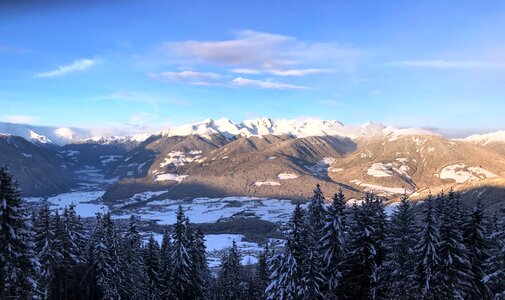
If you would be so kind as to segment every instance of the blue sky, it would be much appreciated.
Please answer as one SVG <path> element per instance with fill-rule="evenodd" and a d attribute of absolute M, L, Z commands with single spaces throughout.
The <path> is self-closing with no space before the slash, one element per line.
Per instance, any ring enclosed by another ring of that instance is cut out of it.
<path fill-rule="evenodd" d="M 265 116 L 273 118 L 307 118 L 336 119 L 348 124 L 360 124 L 370 120 L 401 126 L 434 127 L 455 134 L 505 129 L 505 91 L 505 1 L 431 1 L 178 1 L 89 1 L 79 4 L 67 4 L 63 1 L 21 1 L 15 5 L 0 2 L 0 120 L 48 125 L 121 127 L 139 130 L 177 125 L 209 118 L 227 117 L 235 121 Z"/>

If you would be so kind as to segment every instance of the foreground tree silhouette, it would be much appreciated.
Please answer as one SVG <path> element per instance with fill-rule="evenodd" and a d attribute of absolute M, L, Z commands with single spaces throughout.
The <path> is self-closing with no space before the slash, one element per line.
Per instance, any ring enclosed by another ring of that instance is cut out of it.
<path fill-rule="evenodd" d="M 31 224 L 29 223 L 29 219 L 21 200 L 20 193 L 15 183 L 5 167 L 0 167 L 0 298 L 5 299 L 31 299 L 36 297 L 37 283 L 35 275 L 38 270 L 38 262 L 35 256 Z"/>

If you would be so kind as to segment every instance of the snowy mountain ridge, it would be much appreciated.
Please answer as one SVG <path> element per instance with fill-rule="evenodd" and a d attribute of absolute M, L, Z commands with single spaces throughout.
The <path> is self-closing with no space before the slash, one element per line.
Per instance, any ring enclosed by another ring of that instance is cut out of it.
<path fill-rule="evenodd" d="M 385 127 L 382 123 L 369 122 L 360 126 L 347 126 L 340 122 L 335 120 L 319 120 L 315 119 L 301 120 L 289 120 L 281 119 L 274 121 L 269 118 L 264 117 L 252 120 L 246 120 L 237 124 L 226 118 L 222 118 L 217 120 L 209 119 L 195 123 L 172 128 L 162 132 L 161 135 L 166 136 L 178 136 L 199 135 L 205 137 L 215 134 L 221 134 L 227 137 L 231 137 L 239 135 L 245 137 L 269 135 L 286 135 L 301 138 L 315 136 L 338 136 L 347 137 L 353 139 L 363 137 L 388 136 L 394 137 L 406 135 L 438 135 L 435 133 L 427 130 L 416 128 L 399 128 L 392 126 Z"/>
<path fill-rule="evenodd" d="M 472 135 L 466 138 L 462 139 L 463 141 L 472 142 L 476 144 L 483 145 L 483 146 L 487 145 L 491 143 L 505 143 L 505 130 L 501 130 L 503 131 L 499 131 L 483 134 L 478 134 Z"/>

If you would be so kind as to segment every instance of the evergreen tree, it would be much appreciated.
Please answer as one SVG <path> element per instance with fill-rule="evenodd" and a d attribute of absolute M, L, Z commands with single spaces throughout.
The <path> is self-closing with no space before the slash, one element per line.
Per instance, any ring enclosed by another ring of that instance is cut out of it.
<path fill-rule="evenodd" d="M 97 227 L 94 238 L 92 248 L 93 246 L 94 270 L 96 284 L 98 288 L 102 299 L 117 299 L 125 286 L 121 284 L 124 277 L 119 268 L 120 264 L 120 259 L 118 255 L 118 241 L 115 226 L 111 218 L 110 213 L 103 214 L 103 217 L 97 215 Z"/>
<path fill-rule="evenodd" d="M 146 268 L 143 260 L 142 245 L 140 235 L 137 227 L 138 225 L 138 218 L 131 214 L 127 230 L 122 240 L 121 253 L 122 261 L 121 259 L 122 266 L 121 268 L 125 275 L 124 280 L 124 288 L 121 292 L 121 297 L 127 299 L 129 298 L 134 299 L 144 299 L 147 295 Z"/>
<path fill-rule="evenodd" d="M 323 263 L 325 275 L 327 279 L 327 287 L 326 289 L 328 298 L 339 298 L 341 294 L 340 291 L 340 283 L 342 276 L 344 258 L 346 257 L 347 227 L 344 209 L 345 209 L 345 197 L 341 189 L 340 189 L 338 194 L 334 195 L 332 203 L 327 209 L 326 223 L 324 227 L 324 235 L 321 241 L 323 255 Z"/>
<path fill-rule="evenodd" d="M 245 289 L 244 282 L 243 269 L 241 263 L 241 255 L 237 247 L 235 240 L 233 240 L 232 247 L 227 251 L 222 260 L 222 264 L 217 281 L 217 293 L 218 291 L 217 299 L 225 300 L 243 299 Z"/>
<path fill-rule="evenodd" d="M 211 275 L 207 264 L 205 238 L 201 228 L 197 228 L 197 230 L 193 233 L 192 238 L 192 245 L 191 250 L 192 258 L 194 269 L 194 285 L 197 290 L 195 290 L 195 297 L 198 299 L 208 299 L 210 292 L 209 288 Z"/>
<path fill-rule="evenodd" d="M 174 297 L 172 289 L 172 260 L 171 256 L 172 248 L 171 241 L 170 232 L 167 227 L 163 234 L 162 242 L 160 252 L 160 271 L 159 269 L 160 277 L 160 287 L 163 299 L 169 299 Z"/>
<path fill-rule="evenodd" d="M 152 300 L 161 299 L 163 293 L 161 289 L 164 285 L 159 282 L 162 277 L 160 274 L 160 251 L 159 246 L 152 234 L 151 234 L 147 243 L 144 250 L 144 263 L 146 268 L 147 280 L 147 297 Z"/>
<path fill-rule="evenodd" d="M 502 218 L 497 223 L 494 231 L 490 237 L 495 243 L 491 253 L 491 255 L 487 262 L 487 271 L 483 281 L 490 289 L 492 294 L 497 299 L 505 299 L 505 226 L 505 207 L 502 210 Z"/>
<path fill-rule="evenodd" d="M 326 281 L 323 270 L 323 254 L 321 241 L 323 237 L 323 232 L 325 224 L 326 211 L 325 204 L 325 199 L 319 184 L 318 184 L 310 201 L 308 207 L 308 212 L 306 218 L 306 228 L 308 229 L 303 231 L 303 237 L 304 249 L 308 259 L 304 260 L 302 280 L 303 284 L 301 288 L 304 295 L 310 299 L 317 299 L 323 297 L 323 286 L 325 281 Z"/>
<path fill-rule="evenodd" d="M 470 290 L 470 297 L 476 299 L 482 299 L 489 298 L 490 292 L 487 286 L 482 281 L 485 275 L 484 270 L 486 261 L 490 258 L 491 243 L 487 237 L 484 222 L 484 210 L 483 210 L 480 198 L 479 198 L 476 205 L 471 213 L 465 226 L 464 242 L 468 250 L 468 256 L 470 261 L 472 280 L 471 278 L 472 287 Z"/>
<path fill-rule="evenodd" d="M 345 293 L 345 297 L 356 299 L 367 299 L 376 297 L 376 287 L 378 280 L 377 276 L 378 270 L 378 258 L 383 242 L 377 239 L 381 235 L 379 226 L 382 222 L 379 215 L 380 203 L 376 203 L 374 195 L 366 195 L 366 196 L 361 206 L 354 205 L 353 210 L 353 219 L 348 246 L 349 248 L 345 263 L 346 265 L 346 271 L 344 274 L 343 281 Z"/>
<path fill-rule="evenodd" d="M 35 252 L 40 264 L 38 275 L 39 293 L 40 291 L 42 299 L 49 299 L 51 295 L 51 285 L 54 278 L 55 267 L 58 261 L 61 261 L 63 257 L 62 254 L 55 251 L 54 243 L 55 237 L 54 227 L 52 225 L 53 221 L 51 217 L 48 201 L 44 200 L 43 204 L 34 219 L 35 245 Z"/>
<path fill-rule="evenodd" d="M 400 203 L 395 209 L 391 217 L 391 223 L 388 232 L 388 236 L 386 240 L 387 257 L 385 265 L 388 274 L 386 279 L 387 289 L 387 298 L 392 299 L 411 299 L 415 298 L 415 293 L 414 289 L 416 272 L 415 267 L 415 262 L 412 258 L 415 252 L 415 248 L 417 241 L 417 231 L 414 213 L 414 208 L 405 194 Z"/>
<path fill-rule="evenodd" d="M 306 237 L 305 231 L 305 219 L 303 211 L 297 204 L 290 222 L 290 229 L 288 233 L 286 244 L 282 255 L 277 255 L 272 262 L 272 268 L 270 277 L 271 281 L 267 289 L 267 299 L 303 299 L 303 290 L 302 283 L 304 272 L 304 263 L 306 251 L 306 245 L 304 241 Z"/>
<path fill-rule="evenodd" d="M 417 285 L 419 289 L 418 295 L 420 299 L 438 299 L 439 295 L 440 264 L 439 249 L 440 245 L 439 224 L 435 209 L 436 209 L 431 194 L 425 202 L 424 207 L 422 221 L 423 227 L 418 236 L 418 242 L 415 249 L 416 253 Z"/>
<path fill-rule="evenodd" d="M 39 265 L 34 252 L 34 238 L 32 234 L 32 225 L 28 220 L 28 216 L 24 207 L 22 201 L 17 185 L 12 178 L 5 167 L 0 167 L 0 298 L 5 299 L 30 299 L 36 297 L 37 288 L 37 284 L 35 275 Z"/>
<path fill-rule="evenodd" d="M 195 288 L 193 278 L 193 273 L 194 267 L 191 254 L 190 242 L 188 238 L 188 228 L 182 206 L 179 206 L 178 210 L 176 223 L 174 226 L 172 238 L 173 241 L 172 254 L 171 253 L 173 267 L 172 271 L 173 289 L 175 299 L 190 299 L 194 297 Z"/>
<path fill-rule="evenodd" d="M 75 206 L 71 205 L 64 208 L 62 217 L 56 216 L 55 225 L 55 243 L 58 255 L 60 254 L 59 259 L 56 264 L 57 268 L 55 270 L 56 289 L 54 290 L 54 294 L 58 294 L 60 298 L 69 298 L 73 291 L 79 288 L 79 269 L 84 262 L 83 255 L 85 244 L 84 230 L 79 218 L 75 212 Z"/>
<path fill-rule="evenodd" d="M 440 270 L 441 296 L 447 298 L 463 299 L 468 297 L 472 287 L 471 280 L 473 276 L 471 272 L 471 267 L 468 255 L 468 250 L 465 246 L 463 238 L 463 218 L 462 207 L 458 195 L 451 190 L 445 199 L 442 208 L 440 230 L 440 252 L 441 266 Z"/>
<path fill-rule="evenodd" d="M 267 286 L 268 288 L 270 274 L 269 269 L 268 262 L 270 258 L 270 251 L 267 243 L 263 251 L 259 256 L 257 265 L 256 266 L 255 274 L 256 290 L 256 294 L 258 295 L 259 299 L 263 299 Z"/>

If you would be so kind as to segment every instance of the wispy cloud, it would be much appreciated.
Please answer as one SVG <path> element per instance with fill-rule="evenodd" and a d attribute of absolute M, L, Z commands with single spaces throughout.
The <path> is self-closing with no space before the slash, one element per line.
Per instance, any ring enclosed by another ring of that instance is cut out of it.
<path fill-rule="evenodd" d="M 236 68 L 238 69 L 233 69 L 232 72 L 238 74 L 244 74 L 253 75 L 259 74 L 263 73 L 259 70 L 244 68 Z"/>
<path fill-rule="evenodd" d="M 35 116 L 23 115 L 4 115 L 0 117 L 1 122 L 2 121 L 12 123 L 30 124 L 34 124 L 38 123 L 40 118 Z"/>
<path fill-rule="evenodd" d="M 430 68 L 433 69 L 505 69 L 505 63 L 495 62 L 478 61 L 470 60 L 406 60 L 402 61 L 399 61 L 383 64 L 387 66 L 404 67 Z"/>
<path fill-rule="evenodd" d="M 35 76 L 37 78 L 47 78 L 61 76 L 71 73 L 72 73 L 85 70 L 93 66 L 97 63 L 97 61 L 92 59 L 79 59 L 77 60 L 76 60 L 72 63 L 68 65 L 59 66 L 57 69 L 45 72 L 40 73 Z"/>
<path fill-rule="evenodd" d="M 112 100 L 116 101 L 133 102 L 137 102 L 155 105 L 156 104 L 170 104 L 181 105 L 181 106 L 189 104 L 189 101 L 187 100 L 170 97 L 155 95 L 146 93 L 142 93 L 129 91 L 116 91 L 109 94 L 95 96 L 90 99 L 92 101 L 108 101 Z"/>
<path fill-rule="evenodd" d="M 299 69 L 288 69 L 284 70 L 280 69 L 262 70 L 259 70 L 244 68 L 232 69 L 233 73 L 241 74 L 254 75 L 259 74 L 266 73 L 278 76 L 302 76 L 314 74 L 327 73 L 332 72 L 332 70 L 326 69 L 315 68 Z"/>
<path fill-rule="evenodd" d="M 147 74 L 152 78 L 157 79 L 162 81 L 179 82 L 197 85 L 214 85 L 218 83 L 222 76 L 216 73 L 210 72 L 199 72 L 187 70 L 188 71 L 174 72 L 169 72 L 151 73 Z"/>
<path fill-rule="evenodd" d="M 2 44 L 0 44 L 0 53 L 13 54 L 26 53 L 31 51 L 29 50 L 24 48 L 14 47 Z"/>
<path fill-rule="evenodd" d="M 285 83 L 275 82 L 263 80 L 256 80 L 238 77 L 231 81 L 231 84 L 235 86 L 250 87 L 262 89 L 271 89 L 290 90 L 303 89 L 307 89 L 307 87 L 303 86 L 289 84 Z"/>
<path fill-rule="evenodd" d="M 234 38 L 228 40 L 214 41 L 202 41 L 194 40 L 175 42 L 165 42 L 161 48 L 161 52 L 170 57 L 185 59 L 194 64 L 209 64 L 225 68 L 233 67 L 231 72 L 245 74 L 269 73 L 279 76 L 300 76 L 322 72 L 322 68 L 327 68 L 337 71 L 348 71 L 355 68 L 368 54 L 365 50 L 344 46 L 334 43 L 322 43 L 300 40 L 294 37 L 284 35 L 244 30 L 237 33 Z"/>

